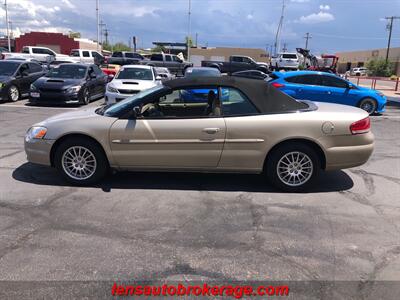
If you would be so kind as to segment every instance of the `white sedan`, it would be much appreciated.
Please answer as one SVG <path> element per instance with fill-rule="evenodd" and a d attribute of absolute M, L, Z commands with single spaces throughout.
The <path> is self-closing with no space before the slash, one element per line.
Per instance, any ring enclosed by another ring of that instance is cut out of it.
<path fill-rule="evenodd" d="M 107 104 L 111 104 L 115 103 L 149 88 L 153 87 L 161 83 L 161 79 L 157 75 L 154 68 L 152 66 L 138 65 L 126 65 L 121 67 L 119 71 L 113 79 L 107 84 L 105 98 Z"/>

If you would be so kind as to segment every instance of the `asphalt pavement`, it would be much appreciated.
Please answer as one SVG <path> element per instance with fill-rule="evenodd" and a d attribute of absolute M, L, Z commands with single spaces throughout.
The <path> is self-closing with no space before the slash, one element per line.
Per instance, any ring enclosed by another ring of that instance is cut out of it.
<path fill-rule="evenodd" d="M 0 104 L 0 281 L 90 281 L 135 280 L 164 281 L 172 280 L 269 281 L 274 280 L 291 281 L 396 281 L 400 276 L 400 105 L 389 106 L 385 114 L 372 117 L 372 129 L 376 138 L 376 149 L 367 164 L 347 170 L 323 173 L 315 187 L 308 193 L 286 194 L 273 189 L 262 175 L 157 173 L 120 173 L 110 176 L 95 187 L 74 187 L 65 183 L 55 170 L 26 162 L 23 146 L 24 133 L 32 124 L 57 113 L 81 108 L 77 107 L 28 107 L 25 100 L 15 103 Z M 356 286 L 358 294 L 368 297 L 380 298 L 369 285 L 360 283 Z M 4 289 L 0 296 L 10 295 Z M 103 99 L 89 105 L 99 105 Z"/>

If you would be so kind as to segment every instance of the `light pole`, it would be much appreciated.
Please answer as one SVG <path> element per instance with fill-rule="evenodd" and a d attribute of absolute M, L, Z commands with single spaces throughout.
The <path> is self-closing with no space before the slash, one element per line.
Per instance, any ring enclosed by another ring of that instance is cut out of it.
<path fill-rule="evenodd" d="M 187 46 L 187 58 L 188 62 L 190 58 L 190 42 L 189 44 L 191 37 L 190 39 L 191 35 L 191 0 L 189 0 L 188 18 L 188 29 Z"/>
<path fill-rule="evenodd" d="M 309 49 L 308 48 L 308 43 L 309 39 L 313 38 L 312 37 L 309 32 L 307 32 L 305 37 L 304 38 L 306 39 L 305 50 Z"/>
<path fill-rule="evenodd" d="M 97 37 L 97 51 L 99 51 L 99 38 L 100 40 L 99 32 L 99 0 L 96 0 L 96 21 Z"/>
<path fill-rule="evenodd" d="M 274 51 L 275 57 L 277 54 L 278 48 L 280 51 L 280 34 L 282 30 L 283 25 L 284 13 L 285 6 L 285 2 L 286 1 L 282 0 L 282 8 L 281 15 L 277 30 L 275 38 L 274 49 L 275 47 Z"/>
<path fill-rule="evenodd" d="M 385 19 L 390 20 L 390 23 L 388 25 L 389 33 L 387 49 L 386 54 L 386 60 L 385 58 L 386 63 L 388 62 L 389 52 L 391 40 L 392 30 L 393 24 L 393 20 L 396 19 L 400 19 L 400 17 L 392 16 L 390 17 L 385 17 Z"/>
<path fill-rule="evenodd" d="M 7 29 L 8 46 L 8 51 L 11 52 L 11 44 L 9 30 L 9 26 L 8 13 L 7 0 L 5 0 L 4 4 L 5 10 L 6 23 Z"/>

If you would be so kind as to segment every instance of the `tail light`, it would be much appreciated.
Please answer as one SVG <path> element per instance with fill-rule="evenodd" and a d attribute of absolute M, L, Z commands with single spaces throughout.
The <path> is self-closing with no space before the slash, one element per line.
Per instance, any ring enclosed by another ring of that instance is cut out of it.
<path fill-rule="evenodd" d="M 370 118 L 368 117 L 361 120 L 355 122 L 350 125 L 350 130 L 352 134 L 360 134 L 369 132 L 370 128 Z"/>
<path fill-rule="evenodd" d="M 280 83 L 275 82 L 271 84 L 273 85 L 271 86 L 274 86 L 276 88 L 280 88 L 285 87 L 285 85 Z"/>

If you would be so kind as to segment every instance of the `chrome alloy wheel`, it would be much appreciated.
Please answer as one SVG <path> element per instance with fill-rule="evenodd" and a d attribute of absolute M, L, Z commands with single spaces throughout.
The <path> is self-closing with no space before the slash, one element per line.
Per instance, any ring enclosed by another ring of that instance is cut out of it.
<path fill-rule="evenodd" d="M 11 85 L 9 92 L 9 94 L 11 101 L 15 102 L 16 101 L 19 99 L 19 92 L 17 88 L 18 87 L 12 86 Z"/>
<path fill-rule="evenodd" d="M 84 180 L 89 178 L 95 173 L 97 165 L 96 159 L 93 153 L 88 149 L 82 146 L 74 146 L 67 149 L 64 153 L 62 157 L 62 167 L 64 171 L 67 175 L 73 179 L 78 180 Z"/>
<path fill-rule="evenodd" d="M 285 184 L 289 186 L 298 186 L 302 185 L 308 181 L 312 177 L 313 171 L 313 165 L 312 161 L 309 156 L 304 153 L 295 151 L 297 152 L 290 152 L 284 155 L 279 161 L 277 165 L 277 173 L 280 180 Z"/>

